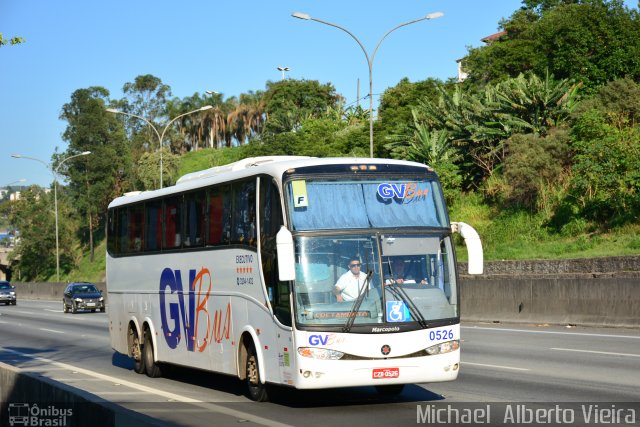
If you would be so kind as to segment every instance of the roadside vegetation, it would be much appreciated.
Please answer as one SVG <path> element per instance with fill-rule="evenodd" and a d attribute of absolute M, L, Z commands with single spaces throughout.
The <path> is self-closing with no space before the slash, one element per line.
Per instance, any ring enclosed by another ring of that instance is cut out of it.
<path fill-rule="evenodd" d="M 469 77 L 462 83 L 432 79 L 414 82 L 403 79 L 383 93 L 374 127 L 374 150 L 376 157 L 412 160 L 433 166 L 440 175 L 453 220 L 465 221 L 477 228 L 483 240 L 487 260 L 586 257 L 640 254 L 640 55 L 640 18 L 636 9 L 628 9 L 621 0 L 523 0 L 522 7 L 498 25 L 501 32 L 488 44 L 470 49 L 462 64 Z M 95 279 L 104 269 L 104 222 L 108 201 L 127 191 L 159 188 L 159 141 L 150 126 L 130 115 L 143 116 L 161 129 L 170 119 L 183 115 L 167 131 L 162 149 L 164 186 L 172 185 L 181 175 L 256 155 L 369 156 L 368 112 L 355 103 L 346 104 L 330 83 L 304 80 L 269 81 L 262 90 L 227 98 L 217 93 L 194 94 L 183 98 L 172 97 L 171 88 L 154 75 L 141 75 L 123 85 L 124 99 L 112 99 L 107 89 L 97 86 L 75 90 L 59 117 L 68 124 L 63 136 L 68 145 L 66 152 L 53 154 L 52 164 L 63 157 L 91 150 L 92 154 L 64 164 L 61 170 L 67 184 L 59 189 L 62 279 Z M 18 202 L 2 204 L 1 210 L 21 236 L 13 254 L 22 280 L 48 280 L 55 276 L 55 241 L 51 193 L 32 186 Z M 190 114 L 208 104 L 213 108 Z M 107 112 L 107 107 L 127 114 Z"/>

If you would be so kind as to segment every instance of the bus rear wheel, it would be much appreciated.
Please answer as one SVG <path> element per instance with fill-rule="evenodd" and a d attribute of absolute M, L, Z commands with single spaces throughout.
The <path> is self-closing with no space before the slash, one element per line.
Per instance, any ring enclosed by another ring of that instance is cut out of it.
<path fill-rule="evenodd" d="M 264 402 L 268 401 L 268 396 L 266 384 L 262 384 L 260 381 L 260 368 L 255 349 L 251 344 L 247 350 L 246 373 L 246 382 L 248 391 L 248 395 L 251 400 L 258 402 Z"/>
<path fill-rule="evenodd" d="M 129 332 L 130 353 L 134 360 L 134 372 L 141 374 L 145 372 L 144 360 L 142 353 L 142 347 L 140 343 L 140 339 L 136 330 L 134 326 Z"/>
<path fill-rule="evenodd" d="M 152 342 L 149 329 L 145 331 L 144 337 L 143 355 L 145 370 L 148 377 L 155 378 L 160 377 L 162 374 L 161 367 L 155 362 L 154 358 L 154 354 Z"/>

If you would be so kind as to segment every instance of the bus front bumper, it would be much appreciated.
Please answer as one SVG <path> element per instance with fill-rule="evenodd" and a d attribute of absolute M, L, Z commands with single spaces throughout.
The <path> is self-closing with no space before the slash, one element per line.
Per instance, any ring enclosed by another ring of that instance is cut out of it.
<path fill-rule="evenodd" d="M 332 361 L 326 360 L 320 360 L 298 357 L 298 368 L 294 386 L 299 389 L 312 389 L 403 384 L 425 383 L 451 381 L 456 380 L 459 370 L 460 353 L 456 351 L 439 355 L 396 359 Z"/>

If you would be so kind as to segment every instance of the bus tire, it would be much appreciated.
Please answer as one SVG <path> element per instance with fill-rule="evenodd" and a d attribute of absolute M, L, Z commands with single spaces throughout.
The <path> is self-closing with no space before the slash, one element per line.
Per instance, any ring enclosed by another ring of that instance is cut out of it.
<path fill-rule="evenodd" d="M 396 396 L 401 394 L 405 386 L 404 384 L 396 384 L 392 385 L 383 385 L 375 386 L 377 391 L 380 395 L 389 397 Z"/>
<path fill-rule="evenodd" d="M 145 372 L 144 359 L 142 353 L 143 350 L 140 341 L 138 334 L 135 327 L 131 326 L 129 333 L 130 337 L 130 353 L 134 361 L 134 372 L 141 374 Z"/>
<path fill-rule="evenodd" d="M 258 402 L 264 402 L 268 401 L 268 396 L 266 384 L 262 384 L 260 381 L 260 368 L 257 356 L 256 351 L 253 345 L 249 345 L 247 349 L 246 370 L 246 380 L 248 396 L 251 400 Z"/>
<path fill-rule="evenodd" d="M 162 376 L 162 371 L 160 366 L 154 360 L 154 354 L 153 347 L 150 330 L 146 328 L 144 336 L 144 344 L 142 350 L 145 369 L 147 376 L 153 378 L 157 378 Z"/>

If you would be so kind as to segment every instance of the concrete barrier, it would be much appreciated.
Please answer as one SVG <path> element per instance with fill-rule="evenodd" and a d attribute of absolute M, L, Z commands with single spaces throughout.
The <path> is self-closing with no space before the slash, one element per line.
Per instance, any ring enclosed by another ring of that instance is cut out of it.
<path fill-rule="evenodd" d="M 64 290 L 69 283 L 43 282 L 24 282 L 22 283 L 13 283 L 16 287 L 18 299 L 18 304 L 20 299 L 49 300 L 55 300 L 62 301 Z M 102 291 L 105 299 L 107 299 L 106 284 L 101 282 L 94 282 L 97 288 Z"/>
<path fill-rule="evenodd" d="M 20 369 L 0 362 L 0 425 L 38 425 L 91 427 L 134 426 L 157 426 L 162 424 L 150 417 L 132 411 L 87 392 L 34 373 L 24 372 Z"/>
<path fill-rule="evenodd" d="M 595 326 L 640 327 L 640 277 L 560 278 L 480 278 L 462 277 L 461 282 L 461 316 L 463 321 L 516 322 L 584 325 Z"/>

